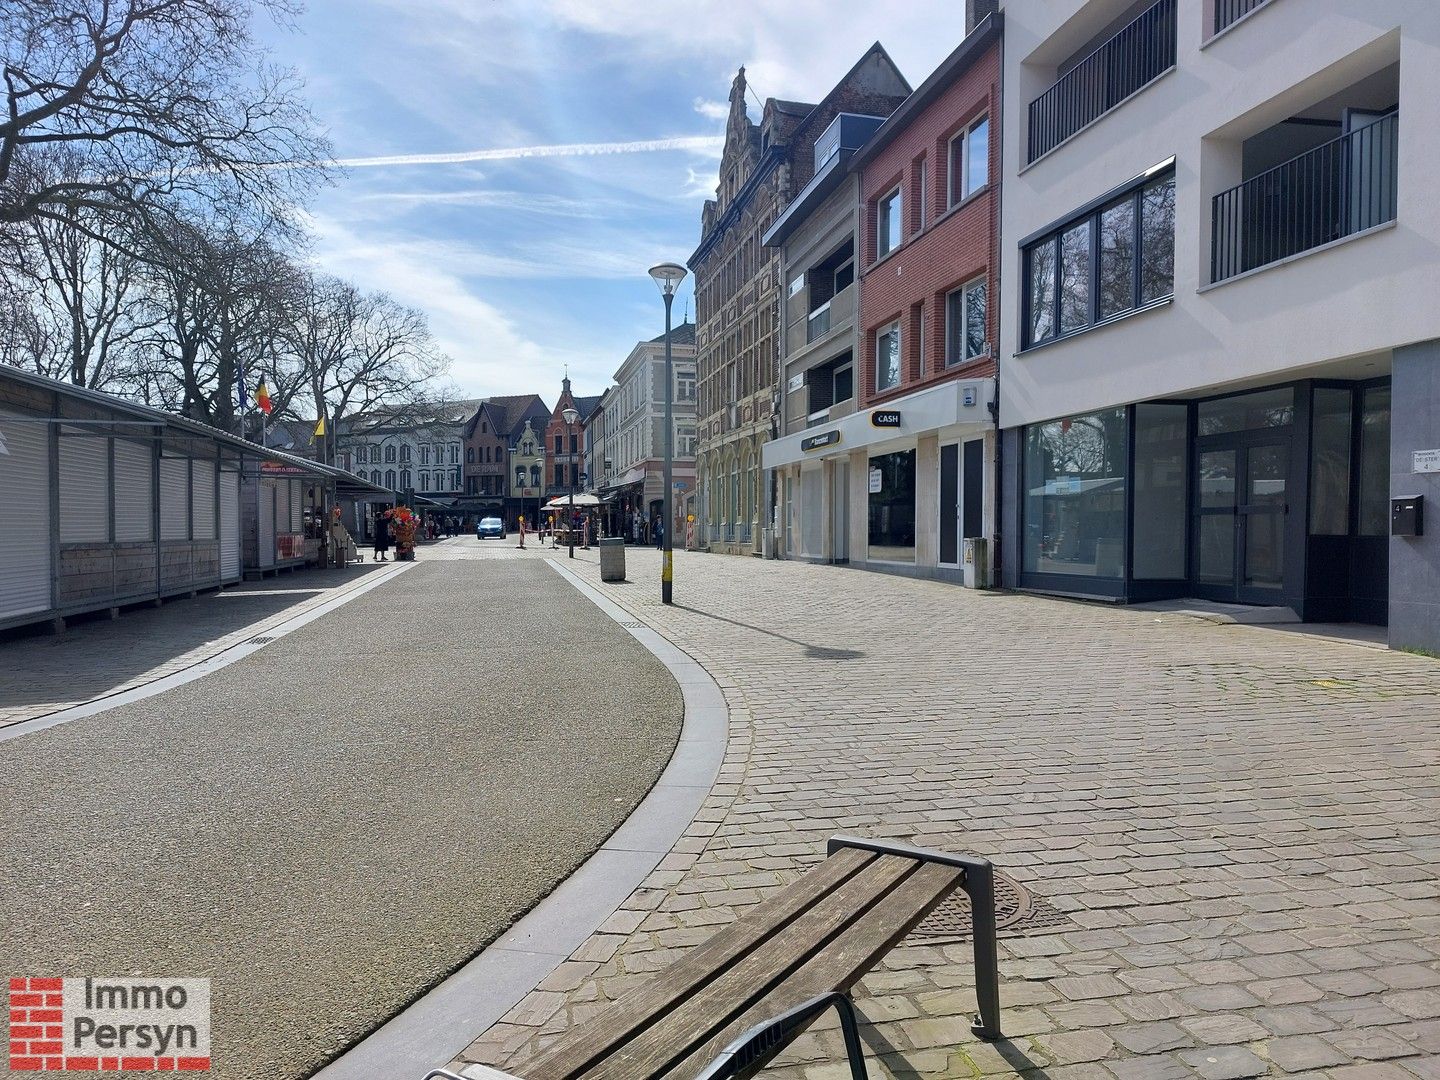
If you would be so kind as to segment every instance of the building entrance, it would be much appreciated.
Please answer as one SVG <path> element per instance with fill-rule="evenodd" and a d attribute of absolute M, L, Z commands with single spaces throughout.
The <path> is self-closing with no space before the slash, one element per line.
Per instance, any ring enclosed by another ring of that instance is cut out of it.
<path fill-rule="evenodd" d="M 1262 604 L 1279 602 L 1285 583 L 1285 531 L 1290 448 L 1288 437 L 1281 442 L 1267 432 L 1265 441 L 1254 441 L 1253 434 L 1216 436 L 1207 448 L 1198 448 L 1194 548 L 1196 555 L 1195 578 L 1196 592 L 1209 599 Z"/>

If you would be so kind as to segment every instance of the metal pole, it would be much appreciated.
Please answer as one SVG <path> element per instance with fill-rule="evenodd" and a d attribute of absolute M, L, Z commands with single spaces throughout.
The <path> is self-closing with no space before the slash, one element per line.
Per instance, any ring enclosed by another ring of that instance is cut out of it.
<path fill-rule="evenodd" d="M 574 511 L 575 475 L 576 469 L 573 454 L 571 454 L 569 465 L 569 479 L 570 483 L 569 498 L 569 519 L 567 523 L 568 554 L 569 558 L 574 559 Z M 567 424 L 567 433 L 574 440 L 573 425 Z"/>
<path fill-rule="evenodd" d="M 674 436 L 673 413 L 673 369 L 671 331 L 671 321 L 673 290 L 667 290 L 664 295 L 665 315 L 665 452 L 664 465 L 662 578 L 661 582 L 662 604 L 673 604 L 673 442 Z"/>

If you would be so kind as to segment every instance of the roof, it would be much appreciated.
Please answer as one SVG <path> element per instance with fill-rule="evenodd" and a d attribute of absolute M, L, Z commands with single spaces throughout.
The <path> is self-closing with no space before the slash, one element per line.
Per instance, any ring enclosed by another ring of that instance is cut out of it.
<path fill-rule="evenodd" d="M 349 432 L 386 428 L 399 429 L 420 427 L 435 424 L 464 424 L 472 417 L 485 400 L 480 398 L 445 399 L 437 402 L 421 401 L 383 407 L 345 417 L 342 423 Z"/>
<path fill-rule="evenodd" d="M 157 426 L 212 440 L 257 458 L 263 458 L 336 480 L 352 491 L 389 491 L 346 470 L 256 444 L 247 439 L 200 422 L 172 414 L 113 395 L 53 379 L 6 365 L 0 365 L 0 379 L 8 378 L 41 391 L 55 393 L 82 401 L 91 406 L 141 418 Z"/>
<path fill-rule="evenodd" d="M 670 342 L 674 345 L 692 345 L 696 343 L 696 325 L 688 320 L 677 326 L 673 327 L 668 335 Z M 657 337 L 650 339 L 650 343 L 662 344 L 666 341 L 667 335 L 663 333 Z"/>
<path fill-rule="evenodd" d="M 998 11 L 989 15 L 977 25 L 923 83 L 911 94 L 852 158 L 850 169 L 859 169 L 899 136 L 922 111 L 930 105 L 976 62 L 991 45 L 1000 39 L 1003 32 L 1004 13 Z"/>
<path fill-rule="evenodd" d="M 580 414 L 581 421 L 587 418 L 599 404 L 603 395 L 594 395 L 583 397 L 572 397 L 576 409 Z"/>

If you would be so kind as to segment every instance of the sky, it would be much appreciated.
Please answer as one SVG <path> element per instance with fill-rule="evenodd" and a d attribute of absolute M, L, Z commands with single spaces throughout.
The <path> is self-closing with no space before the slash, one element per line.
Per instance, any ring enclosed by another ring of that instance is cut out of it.
<path fill-rule="evenodd" d="M 746 65 L 751 119 L 758 119 L 765 96 L 817 102 L 876 39 L 884 45 L 912 86 L 918 86 L 964 36 L 961 0 L 546 0 L 308 0 L 308 8 L 291 27 L 258 26 L 275 62 L 299 71 L 311 106 L 345 167 L 308 207 L 315 236 L 311 255 L 321 268 L 368 289 L 383 290 L 427 314 L 438 344 L 452 358 L 451 382 L 465 397 L 534 392 L 553 402 L 567 368 L 577 394 L 600 394 L 636 342 L 663 331 L 663 303 L 646 270 L 662 260 L 684 263 L 698 244 L 702 201 L 714 194 L 730 84 L 739 65 Z M 675 304 L 676 323 L 694 308 L 688 279 Z"/>

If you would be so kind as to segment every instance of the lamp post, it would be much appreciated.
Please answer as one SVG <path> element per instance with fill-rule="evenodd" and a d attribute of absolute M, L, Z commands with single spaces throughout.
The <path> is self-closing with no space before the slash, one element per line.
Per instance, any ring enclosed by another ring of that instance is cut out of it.
<path fill-rule="evenodd" d="M 573 427 L 579 416 L 578 411 L 572 405 L 567 407 L 561 412 L 567 426 L 567 432 L 571 441 L 572 451 L 570 455 L 568 474 L 569 478 L 569 514 L 567 522 L 568 554 L 570 559 L 574 559 L 574 503 L 576 472 L 573 449 L 575 437 Z"/>
<path fill-rule="evenodd" d="M 671 331 L 672 304 L 676 290 L 687 274 L 685 267 L 675 263 L 662 263 L 649 269 L 650 275 L 660 289 L 663 297 L 665 314 L 665 443 L 663 508 L 662 512 L 663 546 L 661 588 L 662 602 L 667 605 L 673 603 L 673 469 L 674 435 L 673 412 L 673 369 Z"/>

